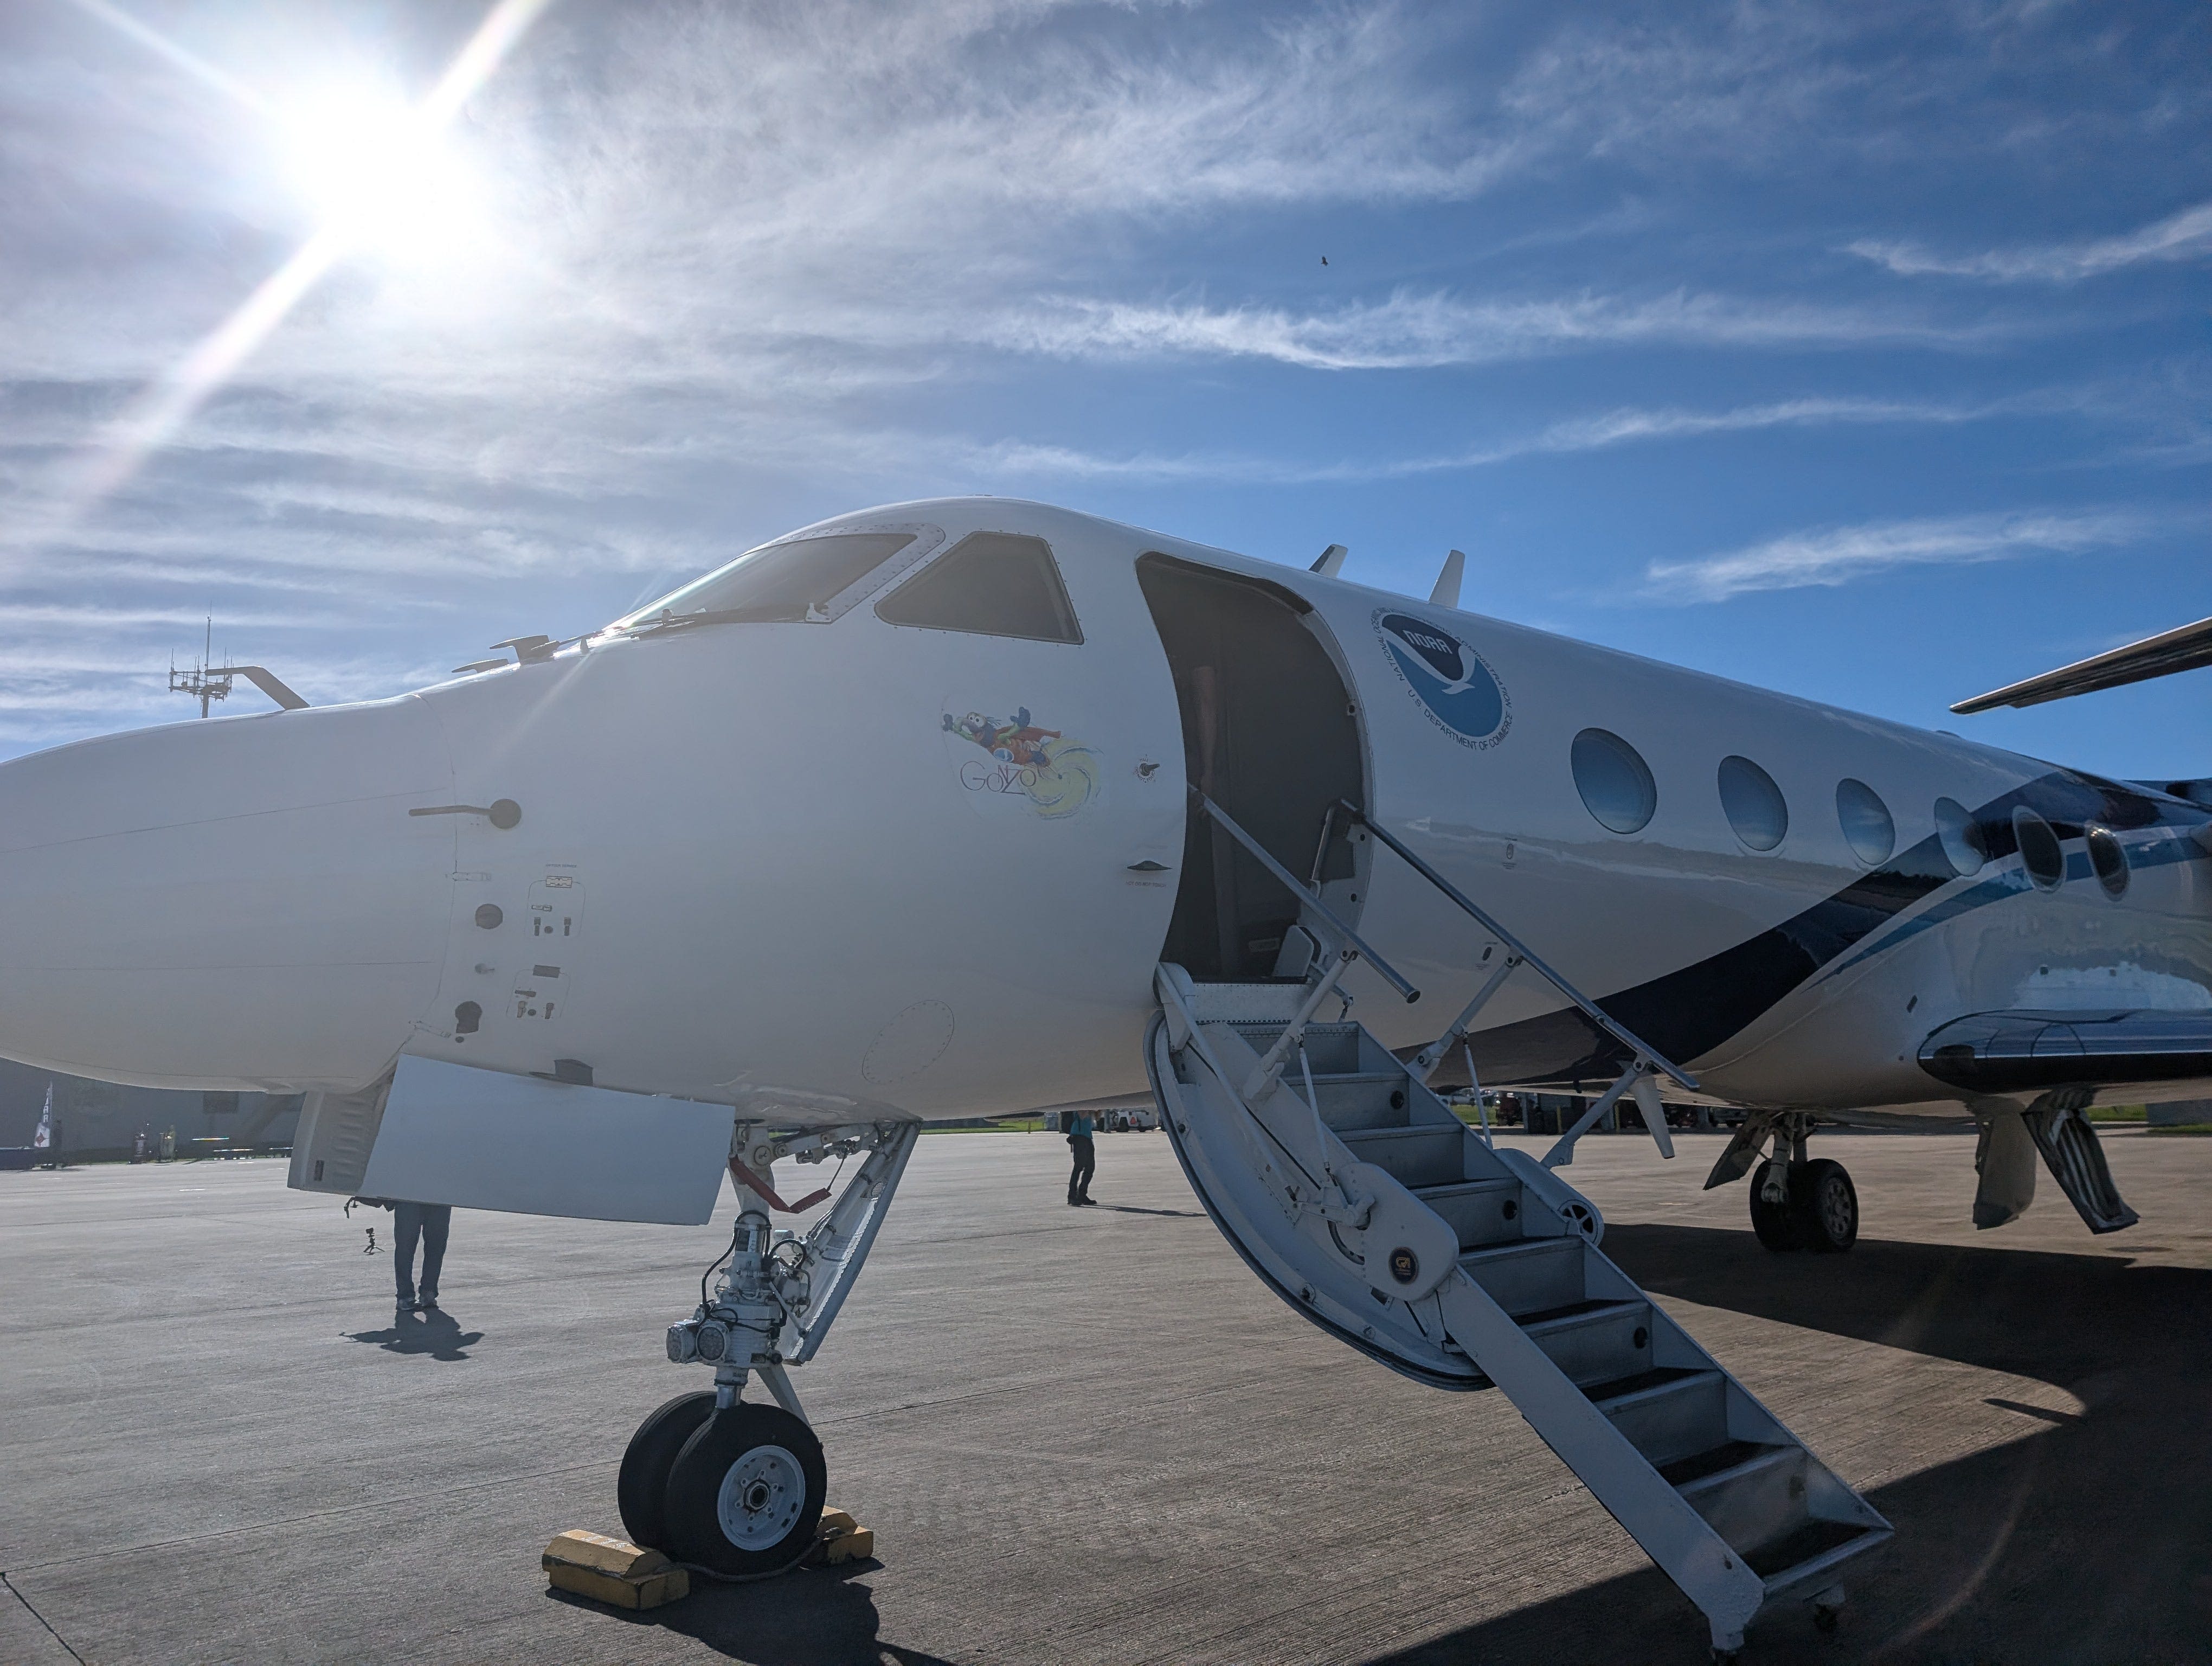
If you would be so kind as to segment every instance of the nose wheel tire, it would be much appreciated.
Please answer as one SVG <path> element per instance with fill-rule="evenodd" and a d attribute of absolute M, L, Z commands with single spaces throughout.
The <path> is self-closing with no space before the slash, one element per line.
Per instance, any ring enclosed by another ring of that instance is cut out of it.
<path fill-rule="evenodd" d="M 681 1449 L 714 1412 L 713 1393 L 698 1390 L 668 1400 L 644 1420 L 631 1438 L 622 1462 L 617 1483 L 617 1505 L 626 1535 L 637 1546 L 666 1551 L 670 1543 L 665 1516 L 665 1495 L 670 1472 Z"/>
<path fill-rule="evenodd" d="M 826 1494 L 826 1467 L 819 1442 L 804 1421 L 777 1407 L 742 1402 L 714 1414 L 692 1433 L 676 1456 L 665 1486 L 665 1515 L 672 1555 L 742 1578 L 775 1573 L 797 1564 L 811 1547 Z"/>
<path fill-rule="evenodd" d="M 1751 1177 L 1749 1206 L 1752 1224 L 1759 1243 L 1768 1250 L 1777 1252 L 1794 1251 L 1801 1247 L 1801 1240 L 1792 1207 L 1788 1198 L 1779 1203 L 1765 1201 L 1765 1190 L 1771 1172 L 1778 1166 L 1771 1161 L 1763 1162 Z"/>
<path fill-rule="evenodd" d="M 1816 1253 L 1844 1253 L 1854 1245 L 1858 1231 L 1859 1211 L 1855 1189 L 1842 1164 L 1820 1158 L 1803 1164 L 1790 1174 L 1790 1207 L 1805 1248 Z"/>

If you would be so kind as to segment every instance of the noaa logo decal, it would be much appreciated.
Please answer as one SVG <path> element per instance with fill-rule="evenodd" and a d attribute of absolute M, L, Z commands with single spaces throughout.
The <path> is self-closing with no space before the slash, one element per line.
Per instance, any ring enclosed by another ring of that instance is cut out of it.
<path fill-rule="evenodd" d="M 1462 745 L 1480 750 L 1498 743 L 1510 727 L 1510 698 L 1486 662 L 1470 646 L 1429 620 L 1389 610 L 1377 610 L 1373 621 L 1377 637 L 1404 684 L 1435 724 Z"/>

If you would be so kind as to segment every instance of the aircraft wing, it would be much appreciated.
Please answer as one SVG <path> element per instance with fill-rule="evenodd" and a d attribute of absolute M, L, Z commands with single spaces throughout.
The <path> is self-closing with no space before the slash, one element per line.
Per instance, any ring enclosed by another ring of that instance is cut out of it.
<path fill-rule="evenodd" d="M 1919 1061 L 1930 1075 L 1955 1088 L 1992 1093 L 2039 1091 L 2057 1086 L 2185 1082 L 2212 1079 L 2212 1011 L 2040 1011 L 2021 1010 L 1972 1014 L 1939 1027 L 1921 1044 Z"/>
<path fill-rule="evenodd" d="M 2212 665 L 2212 617 L 2145 639 L 1954 704 L 1949 709 L 1958 714 L 1971 714 L 2004 706 L 2020 708 Z"/>

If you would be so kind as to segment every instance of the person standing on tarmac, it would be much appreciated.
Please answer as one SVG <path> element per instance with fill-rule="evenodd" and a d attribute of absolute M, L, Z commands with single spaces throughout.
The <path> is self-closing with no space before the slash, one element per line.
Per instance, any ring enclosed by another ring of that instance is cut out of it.
<path fill-rule="evenodd" d="M 403 1310 L 436 1311 L 439 1278 L 448 1239 L 452 1206 L 400 1201 L 395 1203 L 395 1269 L 398 1306 Z M 412 1273 L 418 1239 L 422 1249 L 422 1265 L 419 1288 Z"/>
<path fill-rule="evenodd" d="M 381 1198 L 358 1197 L 348 1202 L 349 1213 L 354 1202 L 394 1211 L 394 1264 L 397 1308 L 400 1313 L 438 1310 L 437 1297 L 440 1275 L 449 1235 L 452 1206 Z M 419 1286 L 414 1273 L 418 1243 L 422 1254 Z"/>
<path fill-rule="evenodd" d="M 1071 1112 L 1066 1119 L 1067 1138 L 1073 1156 L 1073 1167 L 1069 1182 L 1067 1201 L 1071 1207 L 1092 1206 L 1096 1201 L 1088 1195 L 1088 1188 L 1096 1169 L 1096 1159 L 1092 1119 L 1087 1112 Z"/>

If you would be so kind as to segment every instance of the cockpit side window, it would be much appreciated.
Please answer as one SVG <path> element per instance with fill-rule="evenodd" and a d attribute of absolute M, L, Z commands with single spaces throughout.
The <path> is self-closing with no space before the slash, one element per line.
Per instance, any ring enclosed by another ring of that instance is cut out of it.
<path fill-rule="evenodd" d="M 1084 638 L 1048 544 L 1032 536 L 981 532 L 969 536 L 876 605 L 877 616 L 892 624 L 1080 645 Z"/>
<path fill-rule="evenodd" d="M 889 529 L 787 540 L 759 548 L 623 619 L 612 629 L 647 629 L 665 624 L 747 622 L 828 622 L 852 603 L 844 594 L 914 545 L 921 533 L 915 529 Z M 913 550 L 910 560 L 927 552 L 925 548 Z"/>

